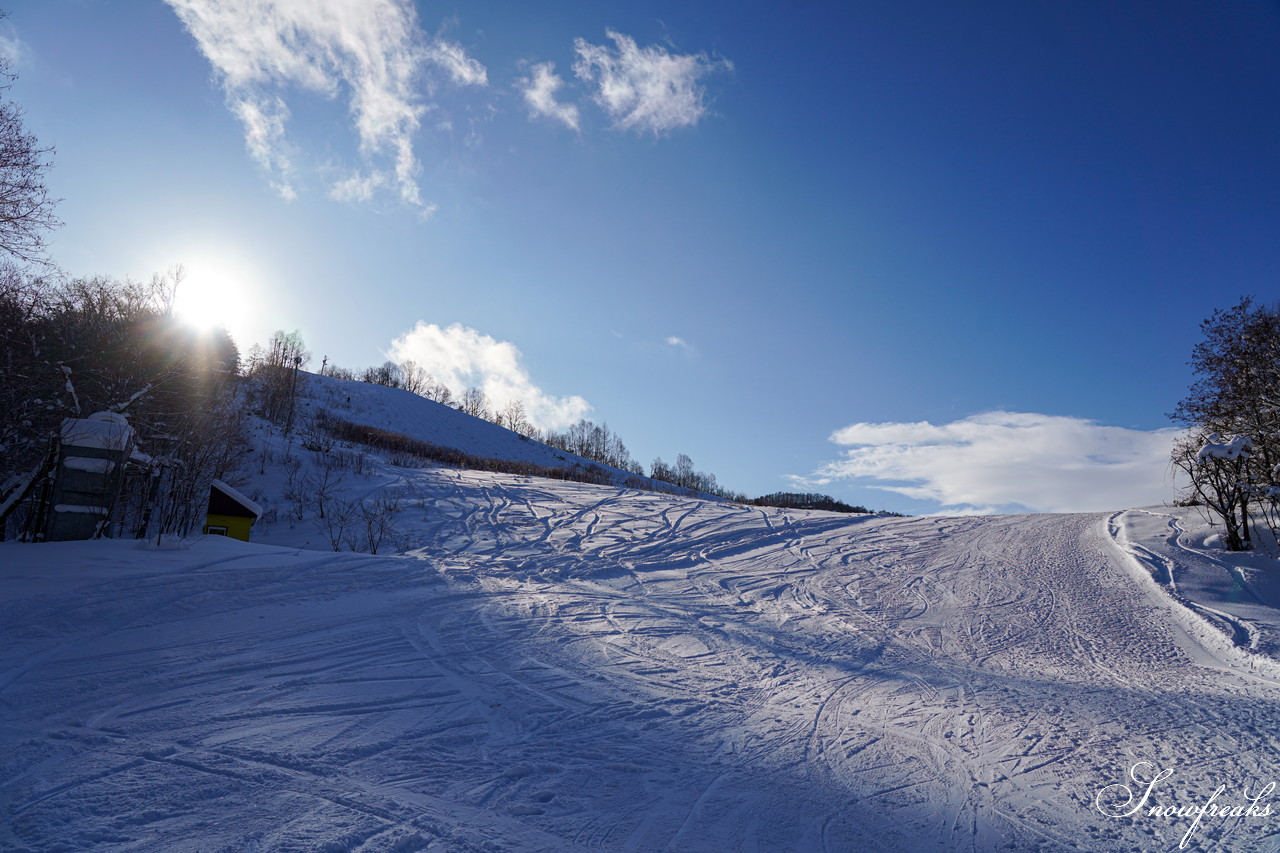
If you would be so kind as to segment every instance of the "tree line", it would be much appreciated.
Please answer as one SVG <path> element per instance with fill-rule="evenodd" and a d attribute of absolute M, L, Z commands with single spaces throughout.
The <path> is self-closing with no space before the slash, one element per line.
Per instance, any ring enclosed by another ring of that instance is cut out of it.
<path fill-rule="evenodd" d="M 810 510 L 817 510 L 844 513 L 870 514 L 872 511 L 860 505 L 851 505 L 825 494 L 811 493 L 776 492 L 753 499 L 751 503 L 755 505 Z M 890 515 L 899 515 L 895 513 L 883 513 Z"/>
<path fill-rule="evenodd" d="M 125 524 L 139 524 L 159 506 L 155 521 L 168 532 L 189 530 L 212 479 L 229 476 L 247 451 L 242 413 L 234 398 L 240 355 L 226 331 L 198 332 L 172 314 L 173 295 L 182 278 L 180 270 L 144 283 L 100 277 L 70 278 L 11 265 L 0 268 L 0 537 L 9 526 L 21 530 L 31 517 L 18 511 L 55 458 L 60 427 L 65 419 L 85 418 L 97 412 L 124 414 L 151 463 L 165 472 L 162 485 L 139 480 L 126 500 Z"/>

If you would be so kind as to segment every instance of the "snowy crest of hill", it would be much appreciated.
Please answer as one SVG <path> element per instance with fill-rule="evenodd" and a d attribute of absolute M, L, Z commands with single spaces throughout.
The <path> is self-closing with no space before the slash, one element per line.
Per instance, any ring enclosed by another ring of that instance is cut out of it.
<path fill-rule="evenodd" d="M 564 468 L 576 465 L 606 468 L 600 464 L 527 438 L 505 428 L 405 390 L 375 384 L 305 373 L 300 375 L 300 414 L 313 416 L 320 412 L 353 423 L 398 434 L 479 457 L 519 462 L 550 468 Z M 622 482 L 632 474 L 616 469 L 607 469 Z"/>

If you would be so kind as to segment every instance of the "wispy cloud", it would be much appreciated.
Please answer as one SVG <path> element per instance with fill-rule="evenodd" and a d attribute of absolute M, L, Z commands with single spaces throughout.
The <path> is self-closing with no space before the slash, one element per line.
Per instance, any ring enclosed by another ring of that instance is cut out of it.
<path fill-rule="evenodd" d="M 563 79 L 554 73 L 554 63 L 544 62 L 530 66 L 530 77 L 517 79 L 517 86 L 522 93 L 532 117 L 549 117 L 576 131 L 579 130 L 579 111 L 576 105 L 556 101 L 556 93 L 563 85 Z"/>
<path fill-rule="evenodd" d="M 9 70 L 19 70 L 30 61 L 32 53 L 28 45 L 18 36 L 14 27 L 9 21 L 3 21 L 0 25 L 0 60 L 9 64 Z"/>
<path fill-rule="evenodd" d="M 729 60 L 712 60 L 704 54 L 677 55 L 660 46 L 639 47 L 632 37 L 607 29 L 606 34 L 614 43 L 613 47 L 592 44 L 581 38 L 575 40 L 576 59 L 573 68 L 578 78 L 595 87 L 594 101 L 608 113 L 617 128 L 658 134 L 678 128 L 695 125 L 705 114 L 705 88 L 698 82 L 713 71 L 733 69 Z"/>
<path fill-rule="evenodd" d="M 447 72 L 451 82 L 457 85 L 466 85 L 485 86 L 488 82 L 487 71 L 483 65 L 473 58 L 469 57 L 460 45 L 438 37 L 429 40 L 422 50 L 422 57 L 428 62 Z"/>
<path fill-rule="evenodd" d="M 529 420 L 539 428 L 561 428 L 577 421 L 590 411 L 590 405 L 580 396 L 556 397 L 546 393 L 532 381 L 522 363 L 521 354 L 513 343 L 502 341 L 457 323 L 444 328 L 419 321 L 414 328 L 392 342 L 388 355 L 397 361 L 413 360 L 458 395 L 471 386 L 480 387 L 494 406 L 500 409 L 513 400 L 522 400 Z"/>
<path fill-rule="evenodd" d="M 328 98 L 345 97 L 363 160 L 362 166 L 330 188 L 334 198 L 367 200 L 377 188 L 392 188 L 405 203 L 425 209 L 416 178 L 422 168 L 413 150 L 413 138 L 428 107 L 419 97 L 420 84 L 431 68 L 456 85 L 486 85 L 486 70 L 458 45 L 421 31 L 413 4 L 407 0 L 167 0 L 189 31 L 221 80 L 230 108 L 245 127 L 247 147 L 282 197 L 296 197 L 298 172 L 284 132 L 291 113 L 284 97 L 296 88 Z"/>
<path fill-rule="evenodd" d="M 285 126 L 290 113 L 284 101 L 278 97 L 246 97 L 231 103 L 232 112 L 239 118 L 245 130 L 246 146 L 250 154 L 268 176 L 273 187 L 285 200 L 293 201 L 297 195 L 290 179 L 293 170 L 285 136 Z"/>
<path fill-rule="evenodd" d="M 664 341 L 667 346 L 687 355 L 692 355 L 696 354 L 696 349 L 688 341 L 676 336 L 667 336 Z"/>
<path fill-rule="evenodd" d="M 1087 419 L 1029 413 L 992 411 L 949 423 L 855 423 L 833 433 L 829 440 L 848 448 L 842 458 L 825 464 L 809 476 L 792 478 L 799 484 L 823 485 L 843 478 L 917 499 L 936 502 L 949 511 L 965 512 L 1025 509 L 1050 512 L 1099 511 L 1160 503 L 1172 496 L 1167 477 L 1170 448 L 1178 429 L 1145 431 L 1103 425 Z"/>

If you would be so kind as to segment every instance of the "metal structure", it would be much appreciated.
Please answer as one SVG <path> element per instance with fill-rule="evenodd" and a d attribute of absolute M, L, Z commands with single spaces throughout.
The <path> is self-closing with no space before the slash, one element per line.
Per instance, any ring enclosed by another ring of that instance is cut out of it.
<path fill-rule="evenodd" d="M 108 534 L 112 510 L 118 497 L 127 463 L 133 450 L 134 433 L 124 416 L 110 412 L 99 412 L 87 418 L 63 420 L 60 432 L 57 461 L 51 473 L 51 483 L 45 507 L 46 513 L 37 538 L 47 541 L 64 541 L 90 539 Z"/>

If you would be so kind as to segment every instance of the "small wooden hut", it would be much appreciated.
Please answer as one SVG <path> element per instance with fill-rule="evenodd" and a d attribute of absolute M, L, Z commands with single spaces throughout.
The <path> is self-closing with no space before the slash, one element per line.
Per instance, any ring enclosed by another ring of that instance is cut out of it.
<path fill-rule="evenodd" d="M 252 525 L 262 514 L 262 508 L 234 488 L 219 480 L 212 480 L 207 517 L 203 532 L 206 534 L 223 535 L 249 542 Z"/>

